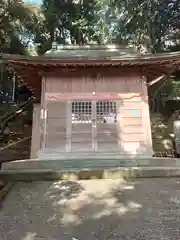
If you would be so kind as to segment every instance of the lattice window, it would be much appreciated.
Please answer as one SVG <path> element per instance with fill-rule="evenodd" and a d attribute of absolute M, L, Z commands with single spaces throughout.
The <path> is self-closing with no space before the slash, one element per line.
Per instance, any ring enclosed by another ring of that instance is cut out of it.
<path fill-rule="evenodd" d="M 96 114 L 97 122 L 101 122 L 102 124 L 102 122 L 112 124 L 112 123 L 116 123 L 117 114 L 116 109 L 116 101 L 100 101 L 96 103 Z"/>
<path fill-rule="evenodd" d="M 92 105 L 91 101 L 74 101 L 72 104 L 72 123 L 90 123 L 92 119 Z"/>

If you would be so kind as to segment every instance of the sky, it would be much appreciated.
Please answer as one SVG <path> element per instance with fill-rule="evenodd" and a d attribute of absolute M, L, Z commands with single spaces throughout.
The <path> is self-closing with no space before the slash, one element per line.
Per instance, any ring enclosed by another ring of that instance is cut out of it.
<path fill-rule="evenodd" d="M 41 4 L 42 2 L 42 0 L 23 0 L 28 3 L 32 3 Z"/>

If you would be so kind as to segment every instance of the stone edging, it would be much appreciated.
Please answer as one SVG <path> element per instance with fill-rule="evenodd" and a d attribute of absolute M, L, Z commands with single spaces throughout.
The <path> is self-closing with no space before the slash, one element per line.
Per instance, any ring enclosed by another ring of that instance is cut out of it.
<path fill-rule="evenodd" d="M 140 178 L 163 178 L 176 177 L 180 177 L 180 167 L 134 167 L 130 168 L 124 168 L 102 169 L 72 169 L 65 171 L 58 171 L 50 169 L 41 169 L 27 170 L 29 169 L 23 170 L 0 170 L 0 179 L 8 181 L 32 181 L 55 180 L 71 180 L 94 179 L 116 179 L 123 178 L 127 179 Z"/>
<path fill-rule="evenodd" d="M 22 142 L 31 138 L 31 136 L 27 136 L 29 137 L 25 137 L 17 141 L 15 141 L 1 148 L 0 147 L 0 152 L 2 152 L 4 150 L 14 146 Z"/>
<path fill-rule="evenodd" d="M 10 182 L 6 184 L 5 185 L 0 191 L 0 202 L 3 200 L 12 188 L 14 184 L 15 183 Z"/>

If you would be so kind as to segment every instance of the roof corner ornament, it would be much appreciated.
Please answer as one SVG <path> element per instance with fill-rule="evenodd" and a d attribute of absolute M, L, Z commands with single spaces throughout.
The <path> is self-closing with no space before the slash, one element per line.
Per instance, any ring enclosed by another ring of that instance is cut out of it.
<path fill-rule="evenodd" d="M 52 51 L 56 51 L 57 49 L 57 43 L 58 42 L 54 41 L 52 43 L 52 48 L 51 49 Z"/>
<path fill-rule="evenodd" d="M 57 38 L 57 31 L 55 28 L 54 33 L 54 35 L 53 39 L 52 46 L 51 50 L 54 51 L 56 51 L 58 46 L 57 45 L 57 40 L 56 42 Z"/>

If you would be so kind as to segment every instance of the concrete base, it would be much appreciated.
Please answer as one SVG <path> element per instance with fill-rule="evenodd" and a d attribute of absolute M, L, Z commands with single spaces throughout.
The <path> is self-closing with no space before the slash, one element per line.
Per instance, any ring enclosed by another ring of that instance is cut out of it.
<path fill-rule="evenodd" d="M 152 157 L 154 153 L 138 154 L 119 154 L 119 152 L 104 152 L 106 151 L 100 152 L 70 152 L 66 153 L 62 152 L 59 152 L 59 149 L 53 149 L 52 153 L 39 152 L 38 157 L 38 159 L 43 160 L 77 160 L 77 159 L 81 160 L 88 159 L 93 160 L 95 161 L 100 159 L 107 160 L 115 159 L 117 160 L 121 160 L 130 159 L 128 160 L 137 159 L 143 159 L 152 158 Z"/>
<path fill-rule="evenodd" d="M 117 178 L 124 177 L 122 178 L 145 177 L 180 177 L 180 159 L 174 158 L 145 158 L 121 158 L 123 159 L 115 158 L 108 158 L 106 159 L 103 155 L 97 159 L 93 159 L 89 156 L 82 155 L 77 158 L 77 155 L 67 159 L 60 158 L 54 159 L 34 159 L 22 160 L 11 162 L 3 163 L 2 168 L 0 172 L 0 179 L 13 180 L 37 180 L 74 179 L 81 179 L 104 178 Z"/>
<path fill-rule="evenodd" d="M 2 170 L 30 170 L 41 169 L 48 170 L 46 169 L 57 171 L 75 170 L 90 169 L 105 169 L 121 167 L 180 167 L 180 159 L 176 158 L 140 158 L 135 158 L 131 159 L 127 158 L 121 159 L 111 158 L 107 158 L 107 159 L 102 156 L 101 158 L 93 159 L 88 156 L 81 156 L 81 158 L 77 158 L 77 155 L 75 158 L 69 159 L 58 158 L 56 159 L 43 159 L 45 160 L 35 159 L 22 160 L 11 162 L 3 163 L 2 166 Z"/>

